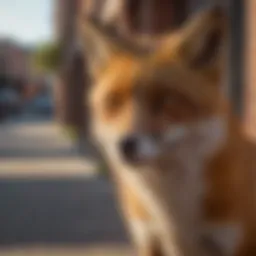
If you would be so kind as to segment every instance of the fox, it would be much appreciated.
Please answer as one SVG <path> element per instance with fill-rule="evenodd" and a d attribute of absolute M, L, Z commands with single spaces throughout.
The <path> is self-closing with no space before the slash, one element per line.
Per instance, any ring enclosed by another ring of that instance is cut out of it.
<path fill-rule="evenodd" d="M 101 151 L 107 160 L 114 182 L 121 212 L 135 250 L 138 256 L 256 256 L 256 220 L 254 170 L 256 151 L 244 132 L 242 126 L 232 110 L 230 102 L 225 92 L 225 82 L 228 39 L 227 15 L 223 9 L 215 6 L 196 13 L 178 29 L 162 36 L 156 47 L 145 47 L 116 35 L 103 26 L 92 20 L 86 20 L 82 26 L 83 50 L 88 63 L 88 68 L 91 79 L 91 87 L 88 98 L 91 115 L 91 126 L 92 134 Z"/>

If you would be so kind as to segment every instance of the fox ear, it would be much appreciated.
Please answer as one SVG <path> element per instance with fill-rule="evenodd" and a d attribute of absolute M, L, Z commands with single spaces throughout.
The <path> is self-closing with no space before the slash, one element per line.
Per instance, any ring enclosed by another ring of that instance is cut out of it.
<path fill-rule="evenodd" d="M 220 7 L 216 6 L 203 11 L 199 13 L 188 22 L 181 30 L 181 42 L 179 48 L 180 53 L 185 61 L 193 68 L 206 68 L 214 66 L 218 63 L 221 56 L 221 50 L 224 45 L 225 39 L 227 32 L 227 17 L 224 10 Z"/>
<path fill-rule="evenodd" d="M 84 21 L 80 28 L 80 33 L 82 40 L 82 47 L 86 58 L 88 63 L 88 69 L 92 76 L 96 76 L 100 72 L 108 65 L 111 59 L 119 50 L 118 45 L 115 41 L 115 37 L 114 32 L 108 29 L 98 22 L 94 20 L 90 19 Z"/>

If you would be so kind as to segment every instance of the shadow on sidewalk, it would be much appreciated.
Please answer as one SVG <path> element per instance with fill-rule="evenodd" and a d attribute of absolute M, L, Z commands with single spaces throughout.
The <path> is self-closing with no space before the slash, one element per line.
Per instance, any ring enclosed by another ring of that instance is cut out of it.
<path fill-rule="evenodd" d="M 113 196 L 113 189 L 107 179 L 94 177 L 95 178 L 53 179 L 1 179 L 0 182 L 0 245 L 16 246 L 16 245 L 45 243 L 48 244 L 78 244 L 89 245 L 97 243 L 127 243 L 127 239 Z"/>

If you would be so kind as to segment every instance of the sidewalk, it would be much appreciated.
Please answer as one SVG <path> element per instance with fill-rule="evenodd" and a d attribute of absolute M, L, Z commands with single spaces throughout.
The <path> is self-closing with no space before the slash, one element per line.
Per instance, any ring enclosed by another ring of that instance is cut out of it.
<path fill-rule="evenodd" d="M 17 249 L 8 249 L 1 251 L 0 250 L 0 255 L 3 256 L 128 256 L 133 255 L 129 249 L 125 247 L 121 248 L 123 247 L 117 246 L 116 248 L 107 246 L 106 247 L 96 248 L 54 248 L 48 249 L 40 247 L 39 248 L 21 249 L 23 248 Z"/>
<path fill-rule="evenodd" d="M 133 255 L 129 253 L 127 239 L 121 219 L 118 213 L 118 208 L 115 203 L 114 192 L 111 184 L 107 179 L 97 176 L 98 163 L 89 158 L 79 157 L 73 145 L 56 124 L 49 121 L 21 120 L 17 122 L 10 122 L 0 126 L 0 196 L 0 248 L 0 256 L 7 256 L 112 256 Z"/>
<path fill-rule="evenodd" d="M 76 176 L 93 175 L 97 171 L 98 163 L 87 158 L 80 158 L 77 153 L 75 148 L 71 141 L 66 137 L 60 127 L 55 123 L 48 121 L 35 121 L 33 122 L 26 122 L 8 123 L 0 126 L 0 177 L 38 177 L 36 176 L 51 177 Z"/>

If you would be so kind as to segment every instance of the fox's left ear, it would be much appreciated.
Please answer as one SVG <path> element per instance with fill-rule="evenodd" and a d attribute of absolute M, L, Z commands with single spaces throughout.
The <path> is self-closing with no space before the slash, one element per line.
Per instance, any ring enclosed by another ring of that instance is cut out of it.
<path fill-rule="evenodd" d="M 227 16 L 225 12 L 221 7 L 215 6 L 201 12 L 196 15 L 190 20 L 188 22 L 181 30 L 181 36 L 179 46 L 179 53 L 186 62 L 188 64 L 193 68 L 207 68 L 214 67 L 218 66 L 220 61 L 222 57 L 222 50 L 225 45 L 227 37 L 227 31 L 228 21 Z"/>
<path fill-rule="evenodd" d="M 116 39 L 116 35 L 113 30 L 105 26 L 99 22 L 93 19 L 88 19 L 81 22 L 79 29 L 81 40 L 82 46 L 88 65 L 88 69 L 92 77 L 97 77 L 98 74 L 108 66 L 111 60 L 114 56 L 120 52 L 120 48 Z"/>

